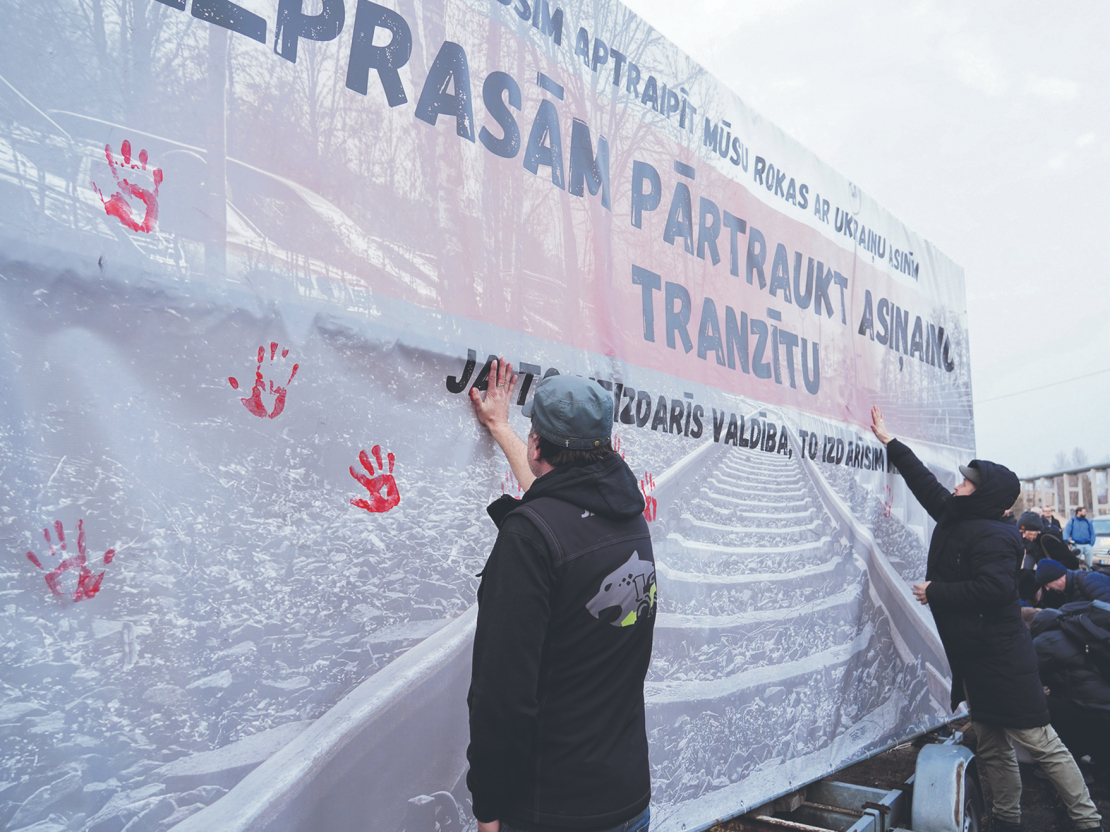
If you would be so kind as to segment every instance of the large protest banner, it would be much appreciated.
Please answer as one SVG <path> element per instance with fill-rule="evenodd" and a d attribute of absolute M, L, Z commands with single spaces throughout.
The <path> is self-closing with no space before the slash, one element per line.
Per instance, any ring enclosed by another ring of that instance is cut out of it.
<path fill-rule="evenodd" d="M 313 828 L 447 831 L 472 825 L 464 782 L 469 639 L 477 577 L 496 533 L 483 507 L 518 484 L 470 411 L 469 389 L 485 389 L 490 357 L 503 354 L 520 369 L 520 406 L 542 376 L 557 372 L 594 377 L 615 397 L 615 440 L 643 486 L 659 568 L 655 659 L 647 681 L 655 827 L 698 830 L 945 720 L 948 670 L 928 614 L 912 602 L 908 584 L 923 577 L 928 524 L 865 427 L 874 403 L 944 480 L 974 447 L 962 269 L 733 95 L 617 1 L 501 0 L 44 0 L 6 6 L 0 68 L 0 595 L 0 737 L 0 826 L 58 830 L 170 829 L 192 815 L 195 828 L 233 828 L 200 820 L 229 807 Z"/>

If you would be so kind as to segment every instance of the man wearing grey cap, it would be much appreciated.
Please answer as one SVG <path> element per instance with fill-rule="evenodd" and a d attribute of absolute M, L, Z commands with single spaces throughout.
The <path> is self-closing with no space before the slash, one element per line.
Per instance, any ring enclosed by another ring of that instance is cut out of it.
<path fill-rule="evenodd" d="M 964 479 L 950 493 L 915 454 L 887 430 L 882 412 L 875 406 L 872 410 L 872 430 L 887 449 L 889 460 L 896 466 L 914 496 L 936 522 L 929 546 L 925 580 L 912 586 L 913 597 L 931 610 L 952 671 L 951 707 L 953 711 L 966 700 L 975 732 L 979 764 L 992 792 L 994 828 L 998 832 L 1021 832 L 1020 802 L 1022 783 L 1013 743 L 1021 745 L 1039 763 L 1064 803 L 1075 830 L 1102 830 L 1101 819 L 1074 760 L 1050 724 L 1050 715 L 1032 639 L 1021 617 L 1017 578 L 1023 551 L 1017 529 L 1002 520 L 1003 512 L 1014 504 L 1021 490 L 1016 474 L 1000 464 L 978 459 L 958 467 Z"/>
<path fill-rule="evenodd" d="M 476 415 L 501 447 L 525 492 L 520 500 L 504 495 L 486 509 L 498 528 L 498 537 L 481 574 L 469 696 L 470 732 L 468 784 L 480 832 L 558 832 L 647 832 L 650 783 L 643 689 L 651 654 L 656 598 L 655 569 L 643 498 L 632 472 L 612 447 L 613 399 L 597 382 L 575 376 L 555 375 L 543 379 L 523 412 L 533 424 L 524 444 L 508 424 L 515 378 L 510 363 L 492 361 L 487 392 L 470 391 Z"/>

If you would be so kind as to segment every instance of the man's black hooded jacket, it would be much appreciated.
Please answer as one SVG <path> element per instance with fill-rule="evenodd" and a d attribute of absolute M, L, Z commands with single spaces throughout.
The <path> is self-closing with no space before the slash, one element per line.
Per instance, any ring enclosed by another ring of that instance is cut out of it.
<path fill-rule="evenodd" d="M 1028 630 L 1022 622 L 1016 580 L 1023 553 L 1019 531 L 1001 520 L 1003 512 L 1015 503 L 1021 487 L 1015 474 L 1005 467 L 982 459 L 969 463 L 980 471 L 980 483 L 972 494 L 957 497 L 943 487 L 907 446 L 895 439 L 888 444 L 888 458 L 897 467 L 916 498 L 937 523 L 930 542 L 926 579 L 930 582 L 926 594 L 953 673 L 951 704 L 953 711 L 966 697 L 973 720 L 1007 727 L 1024 728 L 1045 726 L 1050 722 L 1047 704 L 1038 673 L 1038 662 Z"/>
<path fill-rule="evenodd" d="M 636 479 L 619 455 L 587 466 L 556 469 L 536 479 L 520 501 L 504 496 L 488 508 L 500 532 L 481 576 L 469 704 L 471 737 L 467 780 L 477 820 L 501 820 L 523 830 L 605 830 L 636 817 L 650 802 L 650 785 L 643 688 L 651 654 L 655 606 L 655 573 L 650 536 Z"/>

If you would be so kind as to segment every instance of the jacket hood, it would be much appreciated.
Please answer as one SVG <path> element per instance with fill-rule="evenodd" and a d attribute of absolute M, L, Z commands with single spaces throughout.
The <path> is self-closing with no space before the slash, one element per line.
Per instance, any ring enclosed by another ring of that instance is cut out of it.
<path fill-rule="evenodd" d="M 634 475 L 622 458 L 614 454 L 598 462 L 579 467 L 558 468 L 536 479 L 520 500 L 504 494 L 487 507 L 487 513 L 499 528 L 509 513 L 522 504 L 543 497 L 550 497 L 561 500 L 600 516 L 617 520 L 631 519 L 645 510 L 645 501 Z"/>
<path fill-rule="evenodd" d="M 1030 634 L 1034 638 L 1047 631 L 1053 629 L 1058 629 L 1058 624 L 1057 620 L 1060 614 L 1060 610 L 1056 609 L 1043 609 L 1034 617 L 1030 625 Z"/>
<path fill-rule="evenodd" d="M 523 503 L 542 497 L 549 497 L 561 500 L 603 517 L 618 520 L 627 520 L 644 511 L 645 502 L 635 476 L 621 457 L 614 454 L 598 462 L 578 467 L 558 468 L 536 479 L 522 499 Z"/>
<path fill-rule="evenodd" d="M 1005 466 L 985 460 L 974 459 L 969 463 L 969 467 L 976 468 L 980 471 L 980 483 L 971 495 L 952 497 L 952 506 L 955 512 L 962 516 L 987 519 L 999 519 L 1004 511 L 1013 506 L 1020 493 L 1020 483 L 1016 475 Z"/>

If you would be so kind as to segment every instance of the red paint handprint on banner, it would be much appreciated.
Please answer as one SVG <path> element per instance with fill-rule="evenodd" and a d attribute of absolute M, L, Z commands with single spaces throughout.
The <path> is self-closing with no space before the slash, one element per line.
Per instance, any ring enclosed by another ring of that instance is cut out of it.
<path fill-rule="evenodd" d="M 292 382 L 299 368 L 299 364 L 294 364 L 285 386 L 276 385 L 271 378 L 268 388 L 262 370 L 262 365 L 265 359 L 265 346 L 259 346 L 257 364 L 254 383 L 250 397 L 239 399 L 252 415 L 273 419 L 283 412 L 285 405 L 288 385 Z M 270 342 L 270 354 L 271 370 L 276 359 L 279 346 L 277 342 Z M 272 409 L 268 411 L 262 399 L 264 393 L 275 397 Z M 239 389 L 240 385 L 236 378 L 230 376 L 228 380 L 233 389 Z M 281 349 L 281 358 L 285 359 L 289 353 L 289 349 Z"/>
<path fill-rule="evenodd" d="M 77 570 L 76 586 L 71 595 L 73 602 L 92 598 L 99 592 L 105 571 L 94 577 L 86 562 L 86 539 L 82 520 L 78 521 L 77 555 L 65 558 L 45 576 L 45 582 L 53 594 L 60 597 L 65 597 L 67 593 L 59 585 L 63 575 L 72 570 Z M 54 527 L 61 553 L 67 551 L 67 543 L 62 522 L 56 520 Z M 46 542 L 50 549 L 51 559 L 60 554 L 55 548 L 49 529 L 44 527 L 43 534 Z M 27 551 L 26 558 L 41 570 L 45 569 L 38 557 L 31 551 Z M 103 556 L 103 564 L 111 564 L 116 550 L 108 549 Z"/>
<path fill-rule="evenodd" d="M 156 226 L 158 215 L 158 192 L 163 179 L 163 171 L 155 167 L 150 173 L 150 178 L 153 183 L 153 192 L 121 176 L 118 169 L 122 169 L 126 175 L 135 178 L 135 174 L 128 171 L 137 171 L 144 176 L 147 171 L 148 154 L 145 149 L 140 150 L 137 164 L 132 161 L 132 150 L 129 140 L 123 140 L 121 147 L 122 162 L 117 162 L 112 153 L 110 145 L 105 145 L 105 153 L 117 190 L 107 200 L 95 182 L 90 183 L 100 199 L 108 215 L 117 217 L 123 225 L 133 231 L 151 232 Z M 144 206 L 144 213 L 141 221 L 135 218 L 129 198 L 136 200 Z"/>
<path fill-rule="evenodd" d="M 510 470 L 504 475 L 501 487 L 502 494 L 514 494 L 519 495 L 523 493 L 523 490 L 516 478 Z"/>
<path fill-rule="evenodd" d="M 395 457 L 390 451 L 387 456 L 389 472 L 385 474 L 380 445 L 375 445 L 371 450 L 377 464 L 376 468 L 365 450 L 360 451 L 359 458 L 362 465 L 371 476 L 364 475 L 351 466 L 350 474 L 370 492 L 370 499 L 351 499 L 351 504 L 372 513 L 381 513 L 388 512 L 400 503 L 399 491 L 393 473 Z M 384 488 L 385 494 L 381 494 Z"/>
<path fill-rule="evenodd" d="M 644 476 L 640 481 L 640 489 L 645 499 L 644 517 L 650 522 L 655 520 L 657 515 L 657 500 L 651 495 L 655 488 L 655 483 L 653 477 L 650 473 L 645 472 Z"/>

